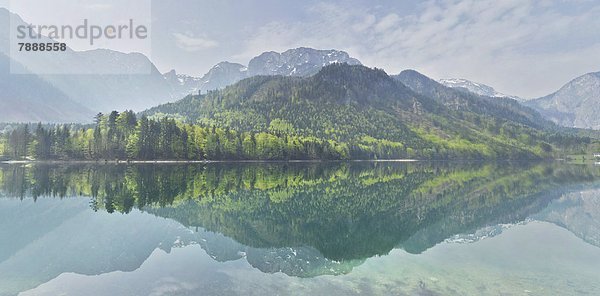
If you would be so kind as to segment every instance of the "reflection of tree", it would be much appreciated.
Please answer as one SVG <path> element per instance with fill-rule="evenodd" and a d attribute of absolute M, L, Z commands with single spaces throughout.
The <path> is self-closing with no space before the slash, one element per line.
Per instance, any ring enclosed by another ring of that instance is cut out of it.
<path fill-rule="evenodd" d="M 110 212 L 116 211 L 126 213 L 136 207 L 160 216 L 174 219 L 187 226 L 196 226 L 224 234 L 249 247 L 265 249 L 310 246 L 332 260 L 362 259 L 388 253 L 392 248 L 401 247 L 412 253 L 419 253 L 455 234 L 469 232 L 490 224 L 517 222 L 544 208 L 551 198 L 558 196 L 544 194 L 566 185 L 588 181 L 600 176 L 599 168 L 546 164 L 523 166 L 491 164 L 467 165 L 401 164 L 377 163 L 285 164 L 211 164 L 198 166 L 188 165 L 147 165 L 125 166 L 107 165 L 49 166 L 39 165 L 28 168 L 16 166 L 3 167 L 1 171 L 2 189 L 11 196 L 57 196 L 82 195 L 92 197 L 92 207 Z"/>

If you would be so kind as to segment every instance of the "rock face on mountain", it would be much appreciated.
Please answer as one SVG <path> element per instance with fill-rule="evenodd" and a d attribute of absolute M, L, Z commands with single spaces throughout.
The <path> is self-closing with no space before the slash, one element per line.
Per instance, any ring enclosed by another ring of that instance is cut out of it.
<path fill-rule="evenodd" d="M 254 58 L 249 62 L 248 69 L 249 76 L 262 75 L 271 75 L 294 76 L 304 77 L 314 75 L 323 67 L 333 63 L 346 63 L 350 65 L 360 65 L 361 63 L 356 59 L 350 57 L 346 52 L 334 50 L 319 50 L 308 48 L 297 48 L 288 50 L 282 53 L 270 52 L 266 52 Z"/>
<path fill-rule="evenodd" d="M 200 80 L 201 84 L 200 89 L 204 91 L 219 89 L 232 84 L 245 78 L 249 77 L 248 74 L 247 67 L 240 64 L 227 62 L 221 62 L 209 70 Z"/>
<path fill-rule="evenodd" d="M 558 124 L 569 127 L 600 129 L 600 72 L 586 74 L 577 78 L 568 83 L 556 92 L 545 97 L 528 101 L 525 104 L 537 110 L 545 116 Z"/>
<path fill-rule="evenodd" d="M 497 91 L 492 87 L 487 85 L 471 81 L 464 79 L 459 79 L 453 78 L 451 79 L 442 79 L 438 81 L 440 83 L 445 86 L 473 93 L 478 95 L 490 97 L 505 98 L 510 98 L 519 101 L 525 101 L 522 98 L 515 96 L 508 95 Z"/>

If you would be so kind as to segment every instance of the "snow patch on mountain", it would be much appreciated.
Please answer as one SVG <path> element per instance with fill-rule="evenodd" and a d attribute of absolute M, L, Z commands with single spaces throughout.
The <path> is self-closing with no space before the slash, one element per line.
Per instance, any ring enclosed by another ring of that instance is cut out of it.
<path fill-rule="evenodd" d="M 449 238 L 444 241 L 445 243 L 456 244 L 474 243 L 490 238 L 497 236 L 509 229 L 519 225 L 524 225 L 529 223 L 533 220 L 527 219 L 521 222 L 512 224 L 504 224 L 492 225 L 484 227 L 479 229 L 474 232 L 470 233 L 457 234 Z"/>
<path fill-rule="evenodd" d="M 510 98 L 519 101 L 524 101 L 522 98 L 515 96 L 508 95 L 497 91 L 492 87 L 487 85 L 471 81 L 464 79 L 451 78 L 449 79 L 440 79 L 438 82 L 448 87 L 460 89 L 479 95 L 491 97 L 504 98 Z"/>

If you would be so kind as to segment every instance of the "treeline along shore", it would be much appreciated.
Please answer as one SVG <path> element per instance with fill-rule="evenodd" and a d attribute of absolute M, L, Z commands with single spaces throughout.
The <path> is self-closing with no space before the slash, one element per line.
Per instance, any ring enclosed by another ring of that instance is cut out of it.
<path fill-rule="evenodd" d="M 107 115 L 100 113 L 95 117 L 95 124 L 86 126 L 76 125 L 33 125 L 23 124 L 17 125 L 0 137 L 0 161 L 31 161 L 128 162 L 197 162 L 220 161 L 276 161 L 363 160 L 470 159 L 538 159 L 551 156 L 551 147 L 541 147 L 539 151 L 548 152 L 544 155 L 529 154 L 519 151 L 513 154 L 490 155 L 489 151 L 470 145 L 448 147 L 434 143 L 412 147 L 404 143 L 382 139 L 378 139 L 365 135 L 357 141 L 339 141 L 298 134 L 290 131 L 285 122 L 278 120 L 274 120 L 267 131 L 237 131 L 230 128 L 213 125 L 192 124 L 166 117 L 159 118 L 139 117 L 132 111 L 119 112 L 114 111 Z"/>

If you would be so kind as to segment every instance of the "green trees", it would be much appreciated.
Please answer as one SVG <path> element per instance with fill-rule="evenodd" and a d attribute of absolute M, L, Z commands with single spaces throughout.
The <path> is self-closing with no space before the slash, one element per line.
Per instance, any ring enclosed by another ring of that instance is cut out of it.
<path fill-rule="evenodd" d="M 13 159 L 17 160 L 21 160 L 29 156 L 31 136 L 27 125 L 23 125 L 18 127 L 14 130 L 8 135 L 7 144 L 7 148 L 5 148 L 7 152 L 7 156 Z"/>
<path fill-rule="evenodd" d="M 415 85 L 422 85 L 423 91 L 414 91 L 381 71 L 360 66 L 332 65 L 322 69 L 319 74 L 306 78 L 282 77 L 253 77 L 239 82 L 224 89 L 197 96 L 189 96 L 177 102 L 159 106 L 143 112 L 149 116 L 174 118 L 241 133 L 243 158 L 265 159 L 327 159 L 333 157 L 356 159 L 388 159 L 409 158 L 432 159 L 526 159 L 551 158 L 585 149 L 591 140 L 579 132 L 566 132 L 540 117 L 537 113 L 510 100 L 499 100 L 471 95 L 449 89 L 426 77 L 415 77 Z M 232 158 L 225 144 L 231 144 L 229 134 L 212 134 L 207 136 L 206 157 L 211 159 Z M 255 135 L 254 141 L 246 133 Z M 218 151 L 217 146 L 226 149 Z"/>
<path fill-rule="evenodd" d="M 32 144 L 34 157 L 41 159 L 47 159 L 51 157 L 52 153 L 52 149 L 51 149 L 53 138 L 51 132 L 44 129 L 40 123 L 37 127 L 35 131 L 35 140 Z"/>
<path fill-rule="evenodd" d="M 5 138 L 0 136 L 0 160 L 4 160 L 6 156 L 3 156 L 8 154 L 6 150 L 6 140 Z"/>
<path fill-rule="evenodd" d="M 32 157 L 38 159 L 124 159 L 147 160 L 169 159 L 186 160 L 299 160 L 322 159 L 395 159 L 404 158 L 439 159 L 538 159 L 585 153 L 591 143 L 591 136 L 598 138 L 598 134 L 592 132 L 586 137 L 581 130 L 568 132 L 549 127 L 533 111 L 519 106 L 514 102 L 481 98 L 447 89 L 433 81 L 420 95 L 379 70 L 359 66 L 333 65 L 324 68 L 319 74 L 308 78 L 254 76 L 222 90 L 199 96 L 189 96 L 177 102 L 156 107 L 147 111 L 139 118 L 131 111 L 95 115 L 95 126 L 39 126 L 32 132 L 18 128 L 5 135 L 5 155 L 13 159 Z"/>
<path fill-rule="evenodd" d="M 7 156 L 16 160 L 28 158 L 39 160 L 111 160 L 115 159 L 148 160 L 251 160 L 322 159 L 345 159 L 349 157 L 346 145 L 331 141 L 326 141 L 315 138 L 290 135 L 281 128 L 272 133 L 237 132 L 228 128 L 187 124 L 169 118 L 153 119 L 143 116 L 139 120 L 131 110 L 120 113 L 113 111 L 109 115 L 99 114 L 95 117 L 96 125 L 92 127 L 78 128 L 74 126 L 60 125 L 45 127 L 39 123 L 33 132 L 29 131 L 28 125 L 21 125 L 3 139 Z"/>
<path fill-rule="evenodd" d="M 349 139 L 341 135 L 336 127 L 327 130 L 330 136 L 320 137 L 301 132 L 288 121 L 276 118 L 272 119 L 268 129 L 263 131 L 239 130 L 224 126 L 184 123 L 168 117 L 156 119 L 143 116 L 139 119 L 132 111 L 118 112 L 114 111 L 107 115 L 101 114 L 96 115 L 96 124 L 92 126 L 58 125 L 20 125 L 0 137 L 0 155 L 13 160 L 33 159 L 40 160 L 250 160 L 317 160 L 418 158 L 425 159 L 519 159 L 535 157 L 552 157 L 568 151 L 585 151 L 592 139 L 558 133 L 552 134 L 531 130 L 524 127 L 505 124 L 499 126 L 497 136 L 490 138 L 485 134 L 479 135 L 489 141 L 484 143 L 470 135 L 459 131 L 453 137 L 435 134 L 438 126 L 445 126 L 443 120 L 439 120 L 436 125 L 414 130 L 414 137 L 404 139 L 379 138 L 365 134 L 358 134 Z M 494 120 L 481 118 L 479 122 L 484 126 Z"/>

